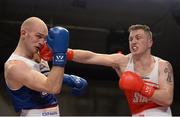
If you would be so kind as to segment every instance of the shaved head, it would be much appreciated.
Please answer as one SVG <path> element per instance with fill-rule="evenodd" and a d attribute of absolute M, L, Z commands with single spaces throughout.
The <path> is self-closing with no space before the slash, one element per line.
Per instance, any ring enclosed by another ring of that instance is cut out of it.
<path fill-rule="evenodd" d="M 40 18 L 36 17 L 31 17 L 27 19 L 22 23 L 21 28 L 21 30 L 27 30 L 31 32 L 31 31 L 36 29 L 37 27 L 41 27 L 45 29 L 46 30 L 47 30 L 47 26 L 46 25 Z"/>
<path fill-rule="evenodd" d="M 35 53 L 38 53 L 39 49 L 44 43 L 48 34 L 48 30 L 47 26 L 44 21 L 37 17 L 30 17 L 26 19 L 22 24 L 20 30 L 20 34 L 19 41 L 17 47 L 15 51 L 18 53 L 19 53 L 24 56 L 28 57 L 32 59 Z"/>

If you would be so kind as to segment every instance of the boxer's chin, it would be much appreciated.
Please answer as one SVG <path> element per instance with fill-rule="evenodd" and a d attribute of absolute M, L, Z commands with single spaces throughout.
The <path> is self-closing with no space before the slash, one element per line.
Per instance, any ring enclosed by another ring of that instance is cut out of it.
<path fill-rule="evenodd" d="M 34 61 L 36 61 L 36 62 L 40 63 L 41 59 L 38 51 L 37 53 L 35 53 L 33 57 Z"/>
<path fill-rule="evenodd" d="M 39 48 L 37 47 L 35 47 L 35 53 L 39 53 Z"/>

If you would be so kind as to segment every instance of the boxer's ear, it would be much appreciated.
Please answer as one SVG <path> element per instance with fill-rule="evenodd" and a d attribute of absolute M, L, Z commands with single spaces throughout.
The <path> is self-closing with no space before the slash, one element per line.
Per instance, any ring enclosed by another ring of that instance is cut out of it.
<path fill-rule="evenodd" d="M 21 31 L 20 29 L 20 34 L 22 38 L 22 39 L 26 39 L 24 37 L 27 35 L 27 31 L 23 29 Z"/>

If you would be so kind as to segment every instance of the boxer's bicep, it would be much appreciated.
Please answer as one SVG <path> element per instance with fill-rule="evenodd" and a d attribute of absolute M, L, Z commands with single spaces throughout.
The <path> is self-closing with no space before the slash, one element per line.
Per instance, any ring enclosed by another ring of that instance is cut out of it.
<path fill-rule="evenodd" d="M 49 92 L 49 87 L 47 81 L 47 77 L 41 73 L 32 69 L 28 70 L 22 75 L 25 77 L 21 78 L 24 80 L 22 80 L 24 85 L 31 89 L 42 92 L 42 91 L 45 92 Z"/>
<path fill-rule="evenodd" d="M 20 62 L 18 62 L 18 63 L 14 65 L 9 68 L 7 73 L 9 78 L 9 79 L 14 80 L 31 89 L 38 91 L 48 91 L 47 86 L 47 77 L 39 72 L 36 71 L 31 68 L 25 64 Z"/>
<path fill-rule="evenodd" d="M 171 65 L 168 61 L 164 61 L 166 62 L 162 62 L 160 65 L 159 79 L 158 77 L 160 89 L 165 89 L 163 90 L 167 91 L 170 96 L 173 96 L 174 79 L 173 73 L 173 69 Z"/>
<path fill-rule="evenodd" d="M 158 76 L 159 87 L 156 91 L 155 89 L 155 92 L 153 96 L 152 100 L 158 104 L 159 104 L 163 106 L 167 106 L 171 105 L 171 104 L 173 100 L 173 91 L 174 85 L 173 81 L 174 83 L 173 78 L 172 67 L 169 62 L 165 61 L 161 61 L 159 65 L 159 78 Z"/>

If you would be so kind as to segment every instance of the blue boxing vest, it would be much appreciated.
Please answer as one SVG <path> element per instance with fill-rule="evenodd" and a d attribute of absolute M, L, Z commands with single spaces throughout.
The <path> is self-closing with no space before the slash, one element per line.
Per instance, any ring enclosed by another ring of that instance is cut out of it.
<path fill-rule="evenodd" d="M 20 112 L 23 109 L 37 109 L 49 107 L 53 105 L 57 105 L 57 100 L 54 94 L 50 94 L 41 92 L 39 92 L 32 90 L 25 86 L 21 87 L 20 89 L 14 90 L 10 89 L 7 85 L 8 92 L 10 93 L 13 103 L 14 107 L 16 111 L 16 112 Z M 8 60 L 6 61 L 15 60 L 19 60 L 24 62 L 34 69 L 35 70 L 40 71 L 39 64 L 31 60 L 24 57 L 18 55 L 12 54 Z"/>

